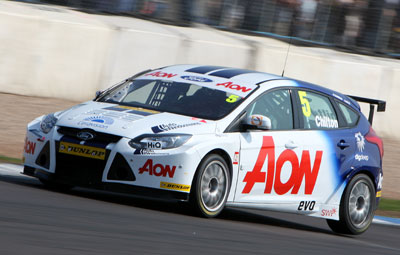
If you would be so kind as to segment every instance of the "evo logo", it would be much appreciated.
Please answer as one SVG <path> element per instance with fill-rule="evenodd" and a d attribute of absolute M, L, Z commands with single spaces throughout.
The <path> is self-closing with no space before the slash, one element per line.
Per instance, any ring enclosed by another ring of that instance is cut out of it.
<path fill-rule="evenodd" d="M 315 206 L 315 201 L 302 201 L 299 203 L 298 210 L 301 211 L 313 211 Z"/>

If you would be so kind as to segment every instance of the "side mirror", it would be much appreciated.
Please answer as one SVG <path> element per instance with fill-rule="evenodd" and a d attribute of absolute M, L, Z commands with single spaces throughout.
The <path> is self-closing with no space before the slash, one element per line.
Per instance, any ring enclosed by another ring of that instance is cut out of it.
<path fill-rule="evenodd" d="M 98 90 L 99 91 L 96 91 L 94 100 L 95 100 L 101 95 L 102 91 Z"/>
<path fill-rule="evenodd" d="M 271 126 L 271 121 L 268 117 L 261 115 L 251 115 L 246 117 L 243 123 L 243 125 L 245 128 L 246 129 L 253 129 L 270 130 L 272 125 Z"/>

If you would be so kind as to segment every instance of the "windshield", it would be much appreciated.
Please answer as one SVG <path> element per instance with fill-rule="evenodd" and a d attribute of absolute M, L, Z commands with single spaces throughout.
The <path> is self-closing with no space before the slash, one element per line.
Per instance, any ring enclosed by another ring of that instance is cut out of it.
<path fill-rule="evenodd" d="M 215 89 L 205 87 L 194 84 L 188 83 L 160 80 L 154 80 L 144 79 L 142 80 L 129 80 L 100 96 L 97 101 L 102 102 L 115 103 L 129 106 L 146 108 L 162 112 L 169 112 L 206 119 L 215 120 L 219 119 L 225 116 L 233 110 L 238 105 L 242 102 L 243 98 L 237 95 Z"/>

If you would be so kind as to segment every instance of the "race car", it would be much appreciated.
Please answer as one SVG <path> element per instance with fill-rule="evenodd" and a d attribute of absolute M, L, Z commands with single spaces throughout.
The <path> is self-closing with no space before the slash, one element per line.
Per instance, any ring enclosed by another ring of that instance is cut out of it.
<path fill-rule="evenodd" d="M 305 82 L 256 71 L 218 66 L 176 65 L 142 72 L 96 94 L 93 100 L 75 106 L 67 110 L 39 117 L 28 124 L 24 150 L 24 174 L 36 177 L 49 187 L 68 188 L 80 186 L 189 202 L 197 213 L 205 217 L 215 217 L 226 207 L 249 208 L 293 213 L 327 219 L 328 224 L 334 232 L 349 234 L 360 234 L 367 230 L 372 220 L 381 196 L 383 174 L 382 169 L 383 143 L 371 127 L 375 106 L 378 111 L 384 111 L 386 103 L 380 100 L 344 95 L 326 88 Z M 369 120 L 361 113 L 358 101 L 370 104 Z"/>

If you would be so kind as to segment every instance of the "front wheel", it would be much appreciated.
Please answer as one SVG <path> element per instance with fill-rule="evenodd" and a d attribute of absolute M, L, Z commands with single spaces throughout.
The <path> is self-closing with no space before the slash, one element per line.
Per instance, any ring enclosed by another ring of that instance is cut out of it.
<path fill-rule="evenodd" d="M 228 196 L 230 185 L 230 174 L 225 160 L 220 155 L 212 154 L 204 158 L 199 166 L 193 182 L 193 185 L 190 197 L 190 202 L 197 213 L 205 217 L 215 217 L 223 210 Z"/>
<path fill-rule="evenodd" d="M 364 174 L 357 175 L 351 180 L 346 189 L 341 200 L 340 208 L 339 221 L 327 220 L 329 226 L 333 231 L 338 233 L 358 235 L 366 231 L 370 225 L 374 216 L 375 204 L 375 188 L 370 178 Z"/>

